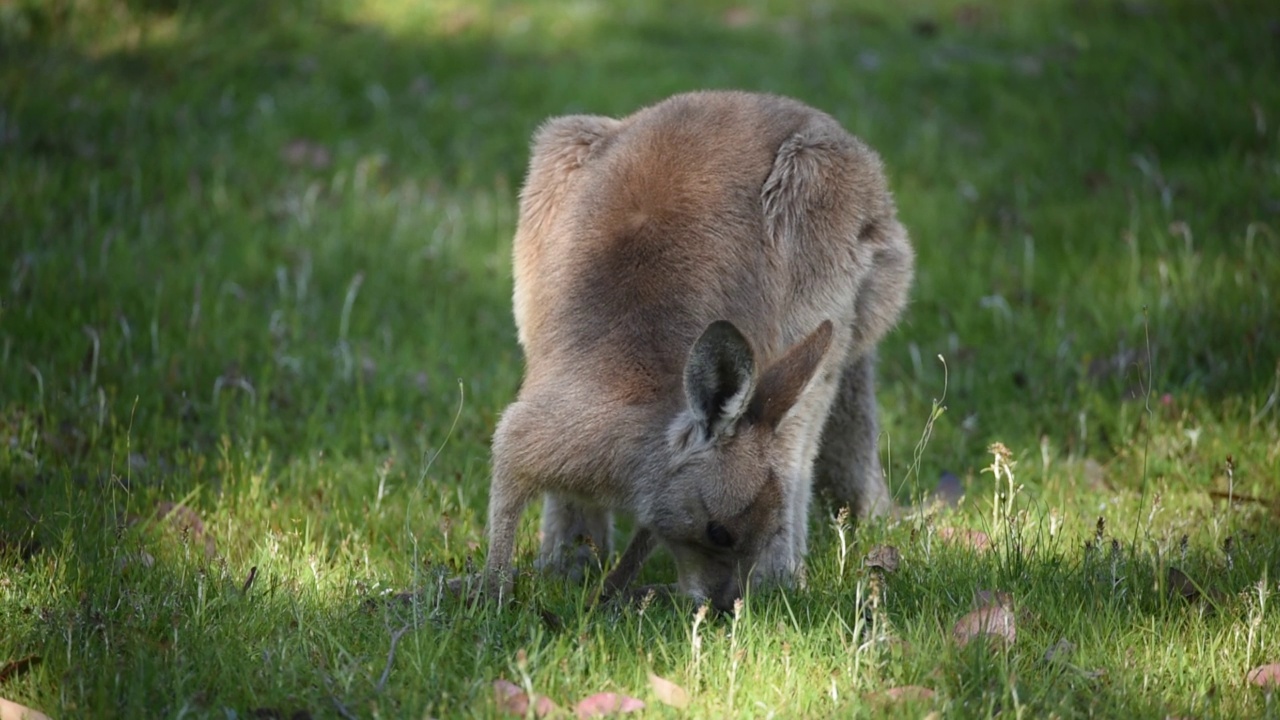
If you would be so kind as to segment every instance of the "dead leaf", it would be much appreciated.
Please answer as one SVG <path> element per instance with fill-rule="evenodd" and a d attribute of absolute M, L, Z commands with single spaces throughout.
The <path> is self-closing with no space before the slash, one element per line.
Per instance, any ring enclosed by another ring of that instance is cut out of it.
<path fill-rule="evenodd" d="M 251 716 L 263 720 L 292 720 L 311 720 L 312 716 L 309 711 L 303 709 L 297 710 L 292 713 L 268 707 L 260 707 L 251 711 Z"/>
<path fill-rule="evenodd" d="M 983 531 L 961 528 L 942 527 L 937 529 L 937 536 L 942 540 L 950 544 L 966 547 L 977 552 L 983 552 L 990 549 L 991 543 L 989 536 Z"/>
<path fill-rule="evenodd" d="M 207 532 L 206 528 L 198 513 L 186 506 L 168 501 L 161 501 L 155 505 L 154 518 L 158 521 L 168 521 L 169 526 L 184 538 L 203 545 L 205 557 L 212 560 L 217 554 L 216 542 L 211 533 Z"/>
<path fill-rule="evenodd" d="M 976 592 L 974 598 L 974 607 L 977 608 L 991 606 L 999 606 L 1008 609 L 1012 609 L 1012 597 L 1011 593 L 1004 591 L 983 589 Z"/>
<path fill-rule="evenodd" d="M 1167 571 L 1167 580 L 1166 587 L 1171 596 L 1181 598 L 1188 601 L 1194 601 L 1200 596 L 1200 592 L 1195 583 L 1186 574 L 1176 567 L 1170 566 Z"/>
<path fill-rule="evenodd" d="M 882 570 L 888 573 L 896 572 L 900 564 L 900 552 L 896 547 L 889 545 L 882 546 L 877 546 L 867 553 L 865 560 L 865 565 L 870 568 L 874 568 Z"/>
<path fill-rule="evenodd" d="M 664 704 L 680 709 L 684 709 L 688 707 L 690 700 L 688 693 L 683 687 L 671 681 L 661 677 L 651 672 L 649 676 L 650 687 L 656 698 Z"/>
<path fill-rule="evenodd" d="M 748 7 L 736 6 L 738 7 L 732 7 L 725 11 L 722 17 L 725 26 L 734 29 L 746 27 L 754 24 L 756 17 L 755 11 Z"/>
<path fill-rule="evenodd" d="M 49 716 L 27 707 L 0 697 L 0 720 L 50 720 Z"/>
<path fill-rule="evenodd" d="M 1280 663 L 1272 663 L 1254 668 L 1247 674 L 1247 682 L 1253 685 L 1264 688 L 1276 688 L 1280 687 Z"/>
<path fill-rule="evenodd" d="M 964 496 L 964 489 L 961 479 L 952 472 L 944 471 L 940 476 L 932 495 L 934 501 L 938 502 L 947 507 L 957 507 Z"/>
<path fill-rule="evenodd" d="M 1064 661 L 1074 652 L 1075 648 L 1074 644 L 1063 638 L 1058 641 L 1055 645 L 1047 650 L 1044 656 L 1045 662 Z"/>
<path fill-rule="evenodd" d="M 965 29 L 971 30 L 979 28 L 986 21 L 987 14 L 983 7 L 975 3 L 966 3 L 957 7 L 953 12 L 953 18 L 958 26 Z"/>
<path fill-rule="evenodd" d="M 990 636 L 1001 641 L 1005 645 L 1011 645 L 1016 639 L 1016 629 L 1014 615 L 1009 609 L 997 604 L 982 607 L 967 614 L 958 622 L 953 630 L 953 637 L 962 648 L 980 636 Z"/>
<path fill-rule="evenodd" d="M 915 20 L 911 25 L 912 31 L 917 35 L 924 38 L 931 38 L 937 35 L 939 28 L 937 22 L 931 19 L 925 18 Z"/>
<path fill-rule="evenodd" d="M 32 654 L 17 660 L 9 662 L 0 667 L 0 684 L 5 682 L 14 677 L 18 677 L 28 671 L 33 667 L 40 664 L 43 660 L 40 656 Z"/>
<path fill-rule="evenodd" d="M 539 607 L 538 612 L 539 616 L 545 628 L 554 633 L 560 633 L 564 631 L 564 623 L 556 614 L 545 608 Z"/>
<path fill-rule="evenodd" d="M 529 697 L 519 686 L 505 679 L 498 679 L 493 682 L 497 704 L 501 712 L 514 715 L 523 716 L 527 715 L 529 708 Z M 555 703 L 545 696 L 535 696 L 534 705 L 534 714 L 538 717 L 545 717 L 559 711 Z"/>
<path fill-rule="evenodd" d="M 934 698 L 936 693 L 931 689 L 922 686 L 910 685 L 889 688 L 875 693 L 870 696 L 873 700 L 884 702 L 901 702 L 912 703 L 928 701 Z"/>
<path fill-rule="evenodd" d="M 609 692 L 602 692 L 584 698 L 575 706 L 575 713 L 580 720 L 614 714 L 621 714 L 634 712 L 644 708 L 646 704 L 636 698 Z"/>
<path fill-rule="evenodd" d="M 306 139 L 298 138 L 287 143 L 280 151 L 280 157 L 287 164 L 296 167 L 306 165 L 318 170 L 326 168 L 332 163 L 332 157 L 330 151 L 323 145 Z"/>

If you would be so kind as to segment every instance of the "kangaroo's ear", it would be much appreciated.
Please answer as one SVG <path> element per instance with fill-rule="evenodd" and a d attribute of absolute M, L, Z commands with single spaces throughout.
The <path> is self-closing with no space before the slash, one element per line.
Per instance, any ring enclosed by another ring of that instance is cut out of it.
<path fill-rule="evenodd" d="M 732 433 L 733 428 L 746 411 L 755 383 L 755 362 L 750 344 L 732 323 L 723 320 L 711 323 L 694 344 L 687 360 L 684 372 L 684 386 L 690 409 L 696 424 L 706 439 Z"/>
<path fill-rule="evenodd" d="M 831 320 L 825 320 L 808 336 L 790 348 L 764 372 L 750 403 L 747 417 L 752 421 L 766 424 L 774 429 L 793 406 L 819 366 L 831 343 L 832 325 Z"/>

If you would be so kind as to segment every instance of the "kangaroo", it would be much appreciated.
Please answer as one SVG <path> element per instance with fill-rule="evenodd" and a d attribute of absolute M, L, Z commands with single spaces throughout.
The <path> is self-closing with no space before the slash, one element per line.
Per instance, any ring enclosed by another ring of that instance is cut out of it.
<path fill-rule="evenodd" d="M 536 132 L 514 240 L 514 316 L 527 367 L 517 398 L 502 414 L 493 438 L 486 577 L 488 592 L 509 593 L 515 537 L 522 511 L 537 495 L 544 495 L 539 566 L 574 576 L 612 555 L 612 513 L 631 513 L 638 530 L 605 584 L 605 595 L 625 589 L 653 549 L 662 545 L 675 556 L 680 591 L 723 610 L 732 607 L 749 581 L 790 583 L 802 577 L 813 484 L 862 518 L 886 513 L 891 503 L 878 459 L 874 383 L 874 346 L 899 319 L 912 280 L 914 253 L 891 198 L 879 157 L 829 116 L 796 101 L 771 95 L 718 91 L 680 94 L 621 119 L 582 115 L 551 118 Z"/>

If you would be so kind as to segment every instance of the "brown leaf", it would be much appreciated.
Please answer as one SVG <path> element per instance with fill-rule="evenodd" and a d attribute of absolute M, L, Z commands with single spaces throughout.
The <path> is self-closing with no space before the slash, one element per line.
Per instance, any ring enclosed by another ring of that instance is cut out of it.
<path fill-rule="evenodd" d="M 690 700 L 688 693 L 683 687 L 671 681 L 661 677 L 651 672 L 649 676 L 650 687 L 656 698 L 664 704 L 680 709 L 684 709 L 688 707 Z"/>
<path fill-rule="evenodd" d="M 1058 641 L 1055 645 L 1047 650 L 1044 656 L 1045 662 L 1064 661 L 1075 651 L 1075 645 L 1064 638 Z"/>
<path fill-rule="evenodd" d="M 6 663 L 0 668 L 0 684 L 1 684 L 12 678 L 20 676 L 42 662 L 42 657 L 32 654 L 17 660 Z"/>
<path fill-rule="evenodd" d="M 203 545 L 206 558 L 212 559 L 217 555 L 217 549 L 216 542 L 211 533 L 207 532 L 205 525 L 198 514 L 187 506 L 167 501 L 161 501 L 155 505 L 154 518 L 158 521 L 168 521 L 169 526 L 183 537 Z"/>
<path fill-rule="evenodd" d="M 870 568 L 877 568 L 889 573 L 895 572 L 898 568 L 900 564 L 900 552 L 896 547 L 889 545 L 882 545 L 874 548 L 866 554 L 865 565 Z"/>
<path fill-rule="evenodd" d="M 1170 566 L 1167 571 L 1167 579 L 1166 588 L 1171 596 L 1181 598 L 1188 601 L 1193 601 L 1199 597 L 1200 592 L 1195 583 L 1186 574 L 1176 567 Z"/>
<path fill-rule="evenodd" d="M 1193 602 L 1204 599 L 1215 605 L 1220 605 L 1228 601 L 1229 595 L 1219 588 L 1208 587 L 1198 584 L 1177 567 L 1169 566 L 1167 573 L 1166 591 L 1174 598 L 1180 598 L 1189 602 Z"/>
<path fill-rule="evenodd" d="M 311 720 L 312 716 L 309 711 L 302 709 L 290 713 L 270 707 L 259 707 L 251 711 L 250 715 L 261 720 L 285 720 L 286 716 L 289 720 Z"/>
<path fill-rule="evenodd" d="M 965 493 L 962 482 L 958 476 L 951 472 L 945 470 L 940 476 L 932 495 L 934 500 L 949 508 L 958 506 Z"/>
<path fill-rule="evenodd" d="M 305 139 L 299 138 L 291 141 L 281 148 L 280 157 L 287 165 L 298 166 L 308 165 L 314 169 L 323 169 L 329 166 L 333 160 L 328 148 L 318 143 Z"/>
<path fill-rule="evenodd" d="M 937 536 L 942 540 L 950 544 L 966 547 L 977 552 L 982 552 L 991 548 L 991 542 L 989 536 L 983 531 L 961 528 L 942 527 L 937 529 Z"/>
<path fill-rule="evenodd" d="M 587 697 L 578 702 L 575 708 L 575 713 L 580 720 L 614 714 L 621 714 L 634 712 L 644 708 L 646 704 L 636 698 L 609 692 L 602 692 Z"/>
<path fill-rule="evenodd" d="M 49 716 L 35 710 L 0 697 L 0 720 L 50 720 Z"/>
<path fill-rule="evenodd" d="M 953 630 L 953 637 L 962 648 L 977 637 L 990 636 L 1006 645 L 1012 644 L 1016 639 L 1016 629 L 1014 615 L 1010 610 L 1000 605 L 988 605 L 968 613 L 958 622 Z"/>
<path fill-rule="evenodd" d="M 871 699 L 882 702 L 903 702 L 912 703 L 928 701 L 935 697 L 935 691 L 926 687 L 914 685 L 906 685 L 889 688 L 872 694 Z"/>
<path fill-rule="evenodd" d="M 525 716 L 529 709 L 529 696 L 517 685 L 505 679 L 498 679 L 493 682 L 496 698 L 496 702 L 501 712 L 514 715 Z M 544 696 L 535 696 L 533 712 L 538 717 L 544 717 L 558 712 L 559 708 L 548 698 Z"/>
<path fill-rule="evenodd" d="M 998 606 L 1008 609 L 1012 609 L 1012 603 L 1013 599 L 1011 593 L 1004 591 L 983 589 L 976 592 L 974 598 L 974 607 L 978 608 L 992 606 Z"/>
<path fill-rule="evenodd" d="M 1280 688 L 1280 663 L 1272 663 L 1265 665 L 1259 666 L 1251 670 L 1247 676 L 1247 682 L 1258 687 L 1269 688 Z"/>
<path fill-rule="evenodd" d="M 722 16 L 723 23 L 727 27 L 736 29 L 746 27 L 754 24 L 756 17 L 755 11 L 748 7 L 738 6 L 727 9 Z"/>

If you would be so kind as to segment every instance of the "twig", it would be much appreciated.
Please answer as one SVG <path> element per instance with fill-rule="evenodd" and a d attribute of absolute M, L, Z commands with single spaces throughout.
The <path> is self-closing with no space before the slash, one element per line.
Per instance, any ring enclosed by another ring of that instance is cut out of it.
<path fill-rule="evenodd" d="M 348 720 L 359 720 L 356 716 L 352 714 L 338 698 L 331 691 L 330 698 L 340 715 Z"/>
<path fill-rule="evenodd" d="M 405 633 L 414 628 L 414 623 L 407 623 L 402 627 L 393 633 L 391 637 L 390 646 L 386 663 L 384 670 L 375 688 L 375 694 L 379 694 L 383 692 L 389 677 L 394 661 L 396 648 L 399 641 Z"/>
<path fill-rule="evenodd" d="M 333 678 L 321 670 L 321 674 L 325 682 L 328 690 L 328 694 L 331 701 L 340 715 L 347 720 L 359 720 L 338 698 L 334 690 L 334 683 Z"/>

